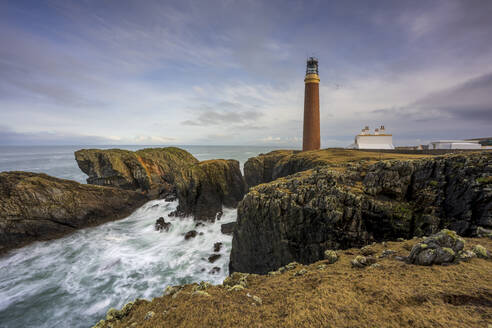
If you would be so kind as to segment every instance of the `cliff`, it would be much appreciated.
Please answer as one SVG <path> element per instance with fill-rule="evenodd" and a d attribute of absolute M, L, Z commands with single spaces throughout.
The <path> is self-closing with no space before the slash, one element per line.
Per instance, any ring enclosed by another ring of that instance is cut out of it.
<path fill-rule="evenodd" d="M 70 233 L 77 229 L 125 217 L 145 202 L 147 198 L 140 193 L 113 188 L 85 185 L 72 181 L 54 178 L 47 175 L 25 172 L 2 172 L 0 176 L 0 252 L 23 245 L 36 240 L 45 240 L 55 238 Z"/>
<path fill-rule="evenodd" d="M 83 149 L 75 152 L 75 158 L 79 167 L 84 173 L 88 175 L 87 183 L 96 185 L 117 187 L 129 190 L 139 190 L 148 193 L 153 197 L 164 196 L 174 191 L 173 187 L 177 178 L 181 177 L 184 168 L 194 164 L 198 163 L 198 160 L 184 150 L 173 147 L 165 148 L 152 148 L 139 150 L 135 152 L 126 150 L 114 149 L 103 150 L 99 149 Z"/>
<path fill-rule="evenodd" d="M 93 184 L 111 186 L 132 190 L 141 190 L 145 192 L 152 198 L 163 197 L 173 195 L 179 199 L 179 206 L 175 214 L 181 216 L 193 215 L 198 220 L 214 220 L 222 212 L 222 206 L 235 207 L 244 196 L 246 187 L 237 160 L 213 160 L 200 162 L 184 150 L 172 147 L 167 148 L 153 148 L 140 150 L 135 152 L 115 149 L 105 150 L 92 149 L 76 151 L 75 156 L 78 164 L 82 171 L 89 175 L 87 182 Z"/>
<path fill-rule="evenodd" d="M 211 160 L 204 161 L 192 166 L 185 170 L 182 178 L 177 182 L 176 186 L 179 203 L 177 214 L 184 216 L 189 215 L 194 215 L 196 220 L 214 220 L 218 213 L 222 213 L 222 206 L 232 207 L 236 207 L 238 203 L 244 196 L 246 188 L 244 180 L 239 167 L 239 162 L 235 160 Z"/>
<path fill-rule="evenodd" d="M 377 327 L 410 327 L 414 328 L 437 327 L 464 328 L 486 327 L 491 318 L 492 290 L 489 279 L 492 268 L 492 261 L 480 258 L 471 258 L 456 265 L 436 265 L 429 267 L 407 264 L 399 259 L 410 254 L 409 250 L 419 244 L 423 239 L 413 239 L 400 242 L 390 242 L 375 244 L 368 248 L 337 251 L 337 262 L 325 260 L 308 265 L 292 263 L 266 275 L 235 273 L 224 280 L 223 284 L 215 286 L 205 283 L 176 286 L 168 286 L 163 295 L 148 301 L 141 299 L 129 303 L 121 310 L 110 309 L 104 321 L 100 321 L 94 328 L 157 327 L 279 327 L 285 328 L 346 327 L 372 328 Z M 478 243 L 487 249 L 492 250 L 492 238 L 464 238 L 465 252 L 478 247 Z M 375 264 L 363 268 L 354 267 L 353 260 L 370 251 Z"/>
<path fill-rule="evenodd" d="M 422 159 L 377 161 L 373 164 L 371 158 L 362 160 L 331 163 L 253 187 L 238 207 L 238 219 L 234 233 L 230 265 L 230 271 L 265 273 L 293 261 L 311 263 L 321 259 L 326 249 L 341 249 L 360 246 L 376 241 L 431 234 L 442 228 L 448 228 L 464 235 L 472 235 L 478 227 L 492 228 L 492 152 L 464 155 L 453 155 Z M 282 158 L 277 167 L 287 168 L 300 167 L 284 163 L 298 163 L 302 161 L 294 156 Z M 360 156 L 368 157 L 367 153 L 360 152 Z M 312 160 L 301 159 L 306 162 L 313 164 Z"/>
<path fill-rule="evenodd" d="M 268 182 L 299 172 L 314 168 L 324 166 L 336 167 L 346 163 L 361 163 L 370 164 L 380 160 L 403 159 L 411 159 L 431 157 L 427 155 L 414 155 L 390 153 L 370 152 L 337 148 L 303 152 L 288 150 L 281 150 L 273 151 L 269 153 L 250 158 L 244 163 L 244 171 L 245 177 L 248 187 L 252 187 L 262 183 Z"/>

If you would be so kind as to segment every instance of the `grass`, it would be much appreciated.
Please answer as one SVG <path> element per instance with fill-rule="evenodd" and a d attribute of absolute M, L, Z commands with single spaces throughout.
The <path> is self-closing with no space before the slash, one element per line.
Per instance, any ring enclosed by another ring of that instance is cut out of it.
<path fill-rule="evenodd" d="M 306 266 L 298 265 L 295 269 L 276 275 L 249 275 L 245 290 L 231 291 L 223 285 L 209 287 L 205 291 L 211 296 L 193 294 L 194 285 L 186 285 L 175 297 L 169 296 L 158 297 L 150 301 L 138 300 L 129 314 L 120 321 L 112 323 L 112 327 L 277 327 L 471 327 L 489 327 L 492 322 L 492 287 L 491 283 L 492 261 L 476 258 L 456 265 L 426 267 L 406 264 L 391 258 L 378 259 L 379 266 L 361 269 L 351 268 L 350 261 L 361 253 L 357 248 L 338 252 L 340 260 L 333 264 L 322 261 Z M 415 239 L 403 242 L 388 242 L 385 248 L 381 243 L 372 246 L 378 256 L 385 249 L 395 250 L 397 255 L 408 255 L 410 247 L 421 239 Z M 492 246 L 492 239 L 476 239 L 466 238 L 466 249 L 478 243 L 490 250 Z M 150 310 L 156 314 L 151 319 L 143 320 Z M 302 268 L 308 271 L 302 275 L 296 275 Z M 325 269 L 318 268 L 325 263 Z"/>

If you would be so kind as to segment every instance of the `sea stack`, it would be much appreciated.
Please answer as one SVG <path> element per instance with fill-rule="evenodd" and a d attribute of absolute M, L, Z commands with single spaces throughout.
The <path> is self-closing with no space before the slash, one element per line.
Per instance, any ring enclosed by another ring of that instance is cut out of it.
<path fill-rule="evenodd" d="M 320 81 L 318 73 L 318 59 L 314 57 L 310 57 L 307 61 L 306 74 L 304 81 L 305 81 L 304 117 L 303 136 L 303 151 L 316 150 L 320 149 L 320 123 L 319 100 L 319 83 Z"/>

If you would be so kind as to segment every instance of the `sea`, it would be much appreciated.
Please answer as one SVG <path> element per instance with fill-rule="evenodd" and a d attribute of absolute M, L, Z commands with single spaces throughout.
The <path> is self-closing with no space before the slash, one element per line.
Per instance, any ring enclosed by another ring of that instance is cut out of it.
<path fill-rule="evenodd" d="M 178 206 L 176 201 L 153 200 L 148 202 L 124 219 L 80 230 L 63 238 L 49 241 L 35 242 L 19 249 L 12 250 L 0 257 L 0 328 L 29 327 L 91 327 L 104 318 L 107 311 L 112 307 L 118 309 L 128 302 L 138 298 L 151 299 L 162 295 L 167 286 L 204 281 L 219 285 L 227 275 L 232 236 L 221 234 L 221 224 L 236 221 L 236 209 L 225 209 L 221 220 L 197 227 L 192 217 L 180 219 L 166 216 Z M 19 171 L 40 172 L 53 176 L 85 183 L 87 177 L 78 167 L 74 157 L 74 151 L 84 148 L 116 148 L 134 150 L 157 146 L 0 146 L 0 171 Z M 241 146 L 177 146 L 188 151 L 200 160 L 220 158 L 238 160 L 242 166 L 248 158 L 271 151 L 275 147 Z M 173 224 L 168 232 L 157 232 L 154 228 L 155 221 L 162 216 Z M 207 258 L 214 253 L 214 243 L 222 243 L 219 259 L 211 264 Z M 184 234 L 192 229 L 204 233 L 191 240 L 184 240 Z"/>

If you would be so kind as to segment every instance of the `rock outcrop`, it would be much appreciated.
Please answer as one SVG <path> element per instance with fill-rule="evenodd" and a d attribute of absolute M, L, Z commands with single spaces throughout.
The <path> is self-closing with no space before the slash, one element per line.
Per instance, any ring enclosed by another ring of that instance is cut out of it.
<path fill-rule="evenodd" d="M 349 163 L 354 163 L 367 165 L 383 159 L 387 160 L 430 157 L 426 155 L 410 155 L 394 153 L 389 153 L 369 152 L 337 148 L 330 148 L 321 150 L 304 152 L 289 150 L 278 150 L 256 156 L 248 159 L 244 165 L 244 173 L 246 182 L 249 188 L 259 184 L 273 181 L 278 178 L 283 177 L 299 172 L 319 167 L 337 167 Z"/>
<path fill-rule="evenodd" d="M 241 173 L 238 160 L 212 160 L 204 161 L 190 167 L 183 173 L 183 176 L 176 184 L 177 195 L 179 200 L 179 205 L 177 209 L 177 214 L 181 216 L 194 215 L 195 219 L 213 221 L 222 211 L 222 206 L 231 207 L 235 208 L 244 196 L 246 189 L 243 177 Z"/>
<path fill-rule="evenodd" d="M 174 215 L 183 216 L 193 215 L 197 220 L 215 220 L 217 214 L 222 212 L 222 206 L 235 207 L 245 194 L 246 189 L 244 180 L 239 167 L 239 162 L 234 160 L 212 160 L 200 162 L 186 151 L 177 147 L 143 149 L 135 152 L 117 149 L 103 150 L 93 149 L 76 151 L 75 155 L 78 165 L 89 177 L 87 182 L 93 184 L 119 187 L 125 189 L 145 191 L 151 198 L 165 197 L 175 193 L 179 201 L 179 205 Z"/>
<path fill-rule="evenodd" d="M 445 227 L 463 235 L 471 235 L 479 227 L 492 228 L 492 183 L 490 177 L 492 173 L 492 153 L 484 152 L 479 154 L 450 155 L 425 159 L 380 161 L 373 164 L 342 163 L 331 167 L 320 167 L 253 187 L 238 207 L 238 219 L 234 233 L 230 265 L 230 271 L 265 273 L 293 261 L 309 263 L 322 259 L 325 250 L 364 246 L 372 241 L 389 240 L 404 237 L 430 235 Z"/>
<path fill-rule="evenodd" d="M 75 152 L 75 158 L 81 170 L 88 175 L 87 183 L 97 185 L 118 187 L 123 189 L 144 191 L 154 197 L 165 196 L 174 191 L 173 187 L 177 179 L 181 177 L 184 169 L 191 165 L 198 163 L 198 160 L 185 150 L 173 147 L 165 148 L 151 148 L 139 150 L 134 152 L 126 150 L 116 149 L 109 149 L 105 150 L 97 149 L 83 149 Z"/>
<path fill-rule="evenodd" d="M 459 258 L 459 253 L 463 250 L 465 243 L 464 239 L 458 236 L 454 231 L 444 229 L 439 232 L 414 245 L 411 250 L 410 254 L 406 260 L 409 263 L 420 265 L 426 265 L 451 263 L 452 262 Z"/>
<path fill-rule="evenodd" d="M 24 172 L 2 172 L 0 176 L 0 252 L 13 248 L 19 247 L 32 241 L 52 239 L 71 232 L 77 229 L 125 217 L 142 204 L 148 199 L 142 193 L 113 188 L 79 184 L 73 181 L 60 179 L 43 174 Z"/>

